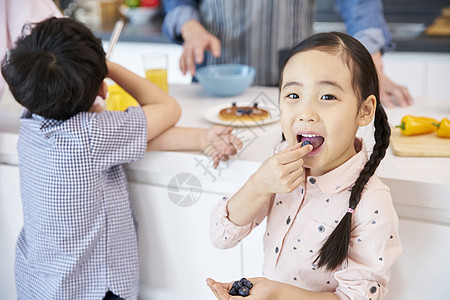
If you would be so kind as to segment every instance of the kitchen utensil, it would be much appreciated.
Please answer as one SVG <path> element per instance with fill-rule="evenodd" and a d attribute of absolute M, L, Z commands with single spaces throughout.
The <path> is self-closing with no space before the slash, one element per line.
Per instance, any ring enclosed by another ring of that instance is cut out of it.
<path fill-rule="evenodd" d="M 236 64 L 223 64 L 219 65 L 212 65 L 199 68 L 196 75 L 201 85 L 210 93 L 214 96 L 224 97 L 237 95 L 243 92 L 247 87 L 253 83 L 255 73 L 255 69 L 251 66 Z"/>
<path fill-rule="evenodd" d="M 123 5 L 121 6 L 120 7 L 120 13 L 126 17 L 130 22 L 130 23 L 138 25 L 142 25 L 150 23 L 151 19 L 160 12 L 160 8 L 158 7 L 128 7 L 124 5 Z"/>
<path fill-rule="evenodd" d="M 399 128 L 393 128 L 391 134 L 391 148 L 394 154 L 398 156 L 425 157 L 450 157 L 450 139 L 438 137 L 435 132 L 428 134 L 419 135 L 415 136 L 406 136 L 402 135 Z"/>
<path fill-rule="evenodd" d="M 106 59 L 110 59 L 110 58 L 112 55 L 112 53 L 117 43 L 121 33 L 124 25 L 124 20 L 122 19 L 118 19 L 120 20 L 116 21 L 113 31 L 110 38 L 108 50 L 106 54 Z"/>

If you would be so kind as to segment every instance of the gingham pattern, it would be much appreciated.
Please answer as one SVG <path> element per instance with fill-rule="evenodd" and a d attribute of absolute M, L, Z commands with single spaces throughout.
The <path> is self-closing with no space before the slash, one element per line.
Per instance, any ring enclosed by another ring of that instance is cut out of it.
<path fill-rule="evenodd" d="M 18 145 L 20 174 L 24 221 L 24 226 L 19 235 L 16 250 L 16 285 L 19 299 L 102 299 L 108 290 L 126 299 L 138 299 L 138 256 L 135 212 L 127 182 L 123 164 L 140 159 L 145 154 L 147 130 L 145 115 L 141 108 L 131 108 L 126 112 L 80 113 L 65 121 L 49 120 L 25 111 L 21 119 L 22 124 Z"/>

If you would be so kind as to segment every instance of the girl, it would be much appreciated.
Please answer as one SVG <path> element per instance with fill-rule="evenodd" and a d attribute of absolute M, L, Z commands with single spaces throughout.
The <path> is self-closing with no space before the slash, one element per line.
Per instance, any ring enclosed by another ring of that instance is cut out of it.
<path fill-rule="evenodd" d="M 256 173 L 252 175 L 242 188 L 230 198 L 225 197 L 212 212 L 211 233 L 213 244 L 220 248 L 233 247 L 267 216 L 267 226 L 264 238 L 264 278 L 251 279 L 254 285 L 250 292 L 249 299 L 382 299 L 387 291 L 391 266 L 403 251 L 398 235 L 398 218 L 393 207 L 389 189 L 374 174 L 389 145 L 390 129 L 385 112 L 379 101 L 379 89 L 377 73 L 369 52 L 355 39 L 343 33 L 332 32 L 313 35 L 302 42 L 292 50 L 283 67 L 279 84 L 279 101 L 284 141 L 276 147 L 275 154 L 263 163 Z M 363 141 L 355 136 L 358 127 L 368 125 L 374 118 L 375 144 L 369 159 Z M 234 299 L 228 293 L 232 283 L 220 283 L 208 278 L 207 283 L 219 299 Z"/>

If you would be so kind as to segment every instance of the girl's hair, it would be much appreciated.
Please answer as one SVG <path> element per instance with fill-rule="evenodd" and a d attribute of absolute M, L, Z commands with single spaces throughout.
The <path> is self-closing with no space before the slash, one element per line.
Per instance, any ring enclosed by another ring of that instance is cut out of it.
<path fill-rule="evenodd" d="M 352 188 L 349 200 L 349 208 L 354 210 L 360 201 L 360 197 L 365 185 L 374 173 L 385 154 L 389 144 L 390 132 L 390 127 L 388 123 L 387 116 L 379 101 L 379 83 L 376 68 L 370 54 L 362 44 L 354 38 L 346 34 L 337 32 L 331 32 L 327 33 L 319 33 L 309 37 L 293 48 L 285 61 L 281 71 L 279 87 L 281 89 L 283 71 L 288 61 L 296 54 L 310 50 L 317 50 L 340 56 L 349 68 L 352 75 L 352 85 L 359 100 L 359 107 L 368 96 L 373 95 L 377 98 L 374 124 L 375 128 L 375 143 L 373 151 Z M 320 250 L 318 256 L 315 261 L 318 267 L 326 266 L 326 269 L 332 270 L 341 265 L 348 255 L 348 251 L 351 231 L 351 223 L 352 213 L 347 211 L 337 226 L 327 239 Z"/>
<path fill-rule="evenodd" d="M 105 54 L 101 42 L 85 25 L 70 18 L 50 18 L 36 24 L 24 25 L 22 37 L 17 41 L 15 48 L 11 50 L 2 62 L 2 73 L 15 99 L 30 111 L 46 118 L 61 120 L 67 119 L 82 111 L 88 111 L 95 100 L 101 84 L 108 72 L 106 63 Z"/>

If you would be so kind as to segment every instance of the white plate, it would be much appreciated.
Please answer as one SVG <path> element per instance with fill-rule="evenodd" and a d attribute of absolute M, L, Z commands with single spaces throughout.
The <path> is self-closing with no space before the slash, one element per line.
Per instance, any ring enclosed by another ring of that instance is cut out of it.
<path fill-rule="evenodd" d="M 227 108 L 232 106 L 232 102 L 227 104 L 224 104 L 213 107 L 206 110 L 204 114 L 205 119 L 212 123 L 221 125 L 237 127 L 262 126 L 276 122 L 280 120 L 280 115 L 278 107 L 273 106 L 269 107 L 262 105 L 258 105 L 258 107 L 266 110 L 269 112 L 269 116 L 267 119 L 259 121 L 244 121 L 236 119 L 227 121 L 220 119 L 219 113 L 222 109 Z M 237 106 L 253 106 L 252 102 L 248 103 L 240 102 L 242 103 L 236 103 Z"/>

